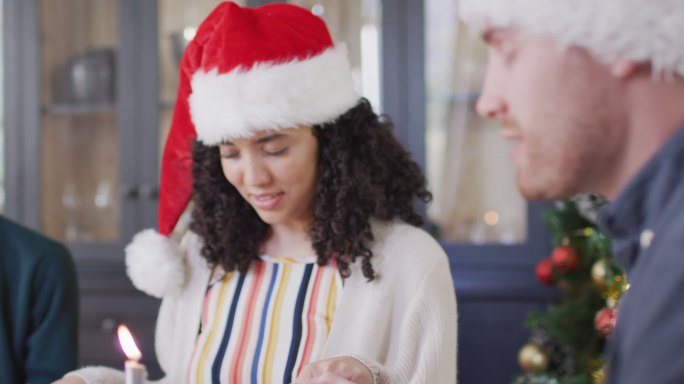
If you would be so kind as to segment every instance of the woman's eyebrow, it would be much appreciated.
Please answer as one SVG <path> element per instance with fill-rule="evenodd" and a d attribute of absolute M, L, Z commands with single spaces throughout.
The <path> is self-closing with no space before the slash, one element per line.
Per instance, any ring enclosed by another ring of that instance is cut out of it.
<path fill-rule="evenodd" d="M 283 134 L 276 133 L 271 135 L 265 136 L 260 138 L 255 141 L 257 144 L 261 144 L 270 142 L 275 141 L 284 137 L 286 136 Z"/>

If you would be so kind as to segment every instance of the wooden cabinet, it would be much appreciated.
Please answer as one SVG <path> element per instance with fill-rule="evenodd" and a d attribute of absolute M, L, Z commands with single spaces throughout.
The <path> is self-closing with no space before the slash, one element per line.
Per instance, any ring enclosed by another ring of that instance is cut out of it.
<path fill-rule="evenodd" d="M 5 214 L 66 244 L 75 258 L 78 270 L 81 298 L 80 337 L 80 361 L 82 365 L 101 364 L 122 368 L 124 358 L 114 333 L 117 323 L 126 323 L 134 334 L 152 378 L 161 375 L 154 355 L 154 327 L 159 301 L 134 290 L 125 273 L 123 248 L 139 230 L 156 227 L 158 195 L 159 158 L 172 113 L 177 85 L 178 61 L 189 35 L 182 36 L 184 29 L 195 27 L 220 0 L 200 0 L 189 2 L 177 0 L 9 0 L 4 2 L 5 21 L 4 31 L 8 44 L 4 47 L 6 108 L 7 169 Z"/>

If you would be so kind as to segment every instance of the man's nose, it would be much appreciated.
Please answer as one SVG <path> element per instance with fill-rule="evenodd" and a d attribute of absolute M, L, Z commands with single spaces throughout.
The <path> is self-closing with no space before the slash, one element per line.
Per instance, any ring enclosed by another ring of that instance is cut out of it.
<path fill-rule="evenodd" d="M 501 115 L 507 113 L 507 105 L 502 95 L 502 81 L 500 72 L 490 60 L 485 77 L 481 93 L 476 104 L 476 110 L 479 115 L 486 118 L 494 118 L 501 117 Z"/>
<path fill-rule="evenodd" d="M 501 97 L 493 95 L 483 91 L 479 97 L 476 104 L 476 110 L 479 115 L 485 118 L 495 118 L 499 117 L 507 112 L 506 105 Z"/>

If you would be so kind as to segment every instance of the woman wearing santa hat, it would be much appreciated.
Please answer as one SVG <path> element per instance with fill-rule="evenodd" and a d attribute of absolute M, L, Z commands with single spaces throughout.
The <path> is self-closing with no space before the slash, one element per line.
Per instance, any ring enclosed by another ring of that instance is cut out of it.
<path fill-rule="evenodd" d="M 162 300 L 156 331 L 157 357 L 169 383 L 456 383 L 456 305 L 448 258 L 435 240 L 418 227 L 423 221 L 413 206 L 416 200 L 427 201 L 431 198 L 419 167 L 391 134 L 391 122 L 377 116 L 354 90 L 345 46 L 334 45 L 322 19 L 294 5 L 274 4 L 250 10 L 228 2 L 220 4 L 204 21 L 181 61 L 179 92 L 173 122 L 163 155 L 158 232 L 150 229 L 137 235 L 126 251 L 128 273 L 136 287 Z M 88 367 L 70 374 L 65 380 L 123 382 L 123 373 L 102 367 Z M 178 246 L 169 236 L 192 199 L 192 224 Z"/>

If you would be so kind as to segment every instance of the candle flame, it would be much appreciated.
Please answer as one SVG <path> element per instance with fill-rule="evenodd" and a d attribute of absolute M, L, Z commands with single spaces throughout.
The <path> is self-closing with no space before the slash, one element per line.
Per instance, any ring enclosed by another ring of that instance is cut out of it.
<path fill-rule="evenodd" d="M 136 345 L 134 340 L 129 330 L 125 325 L 122 324 L 118 326 L 117 330 L 119 341 L 124 352 L 126 356 L 129 360 L 133 360 L 138 361 L 141 357 L 141 353 Z"/>

